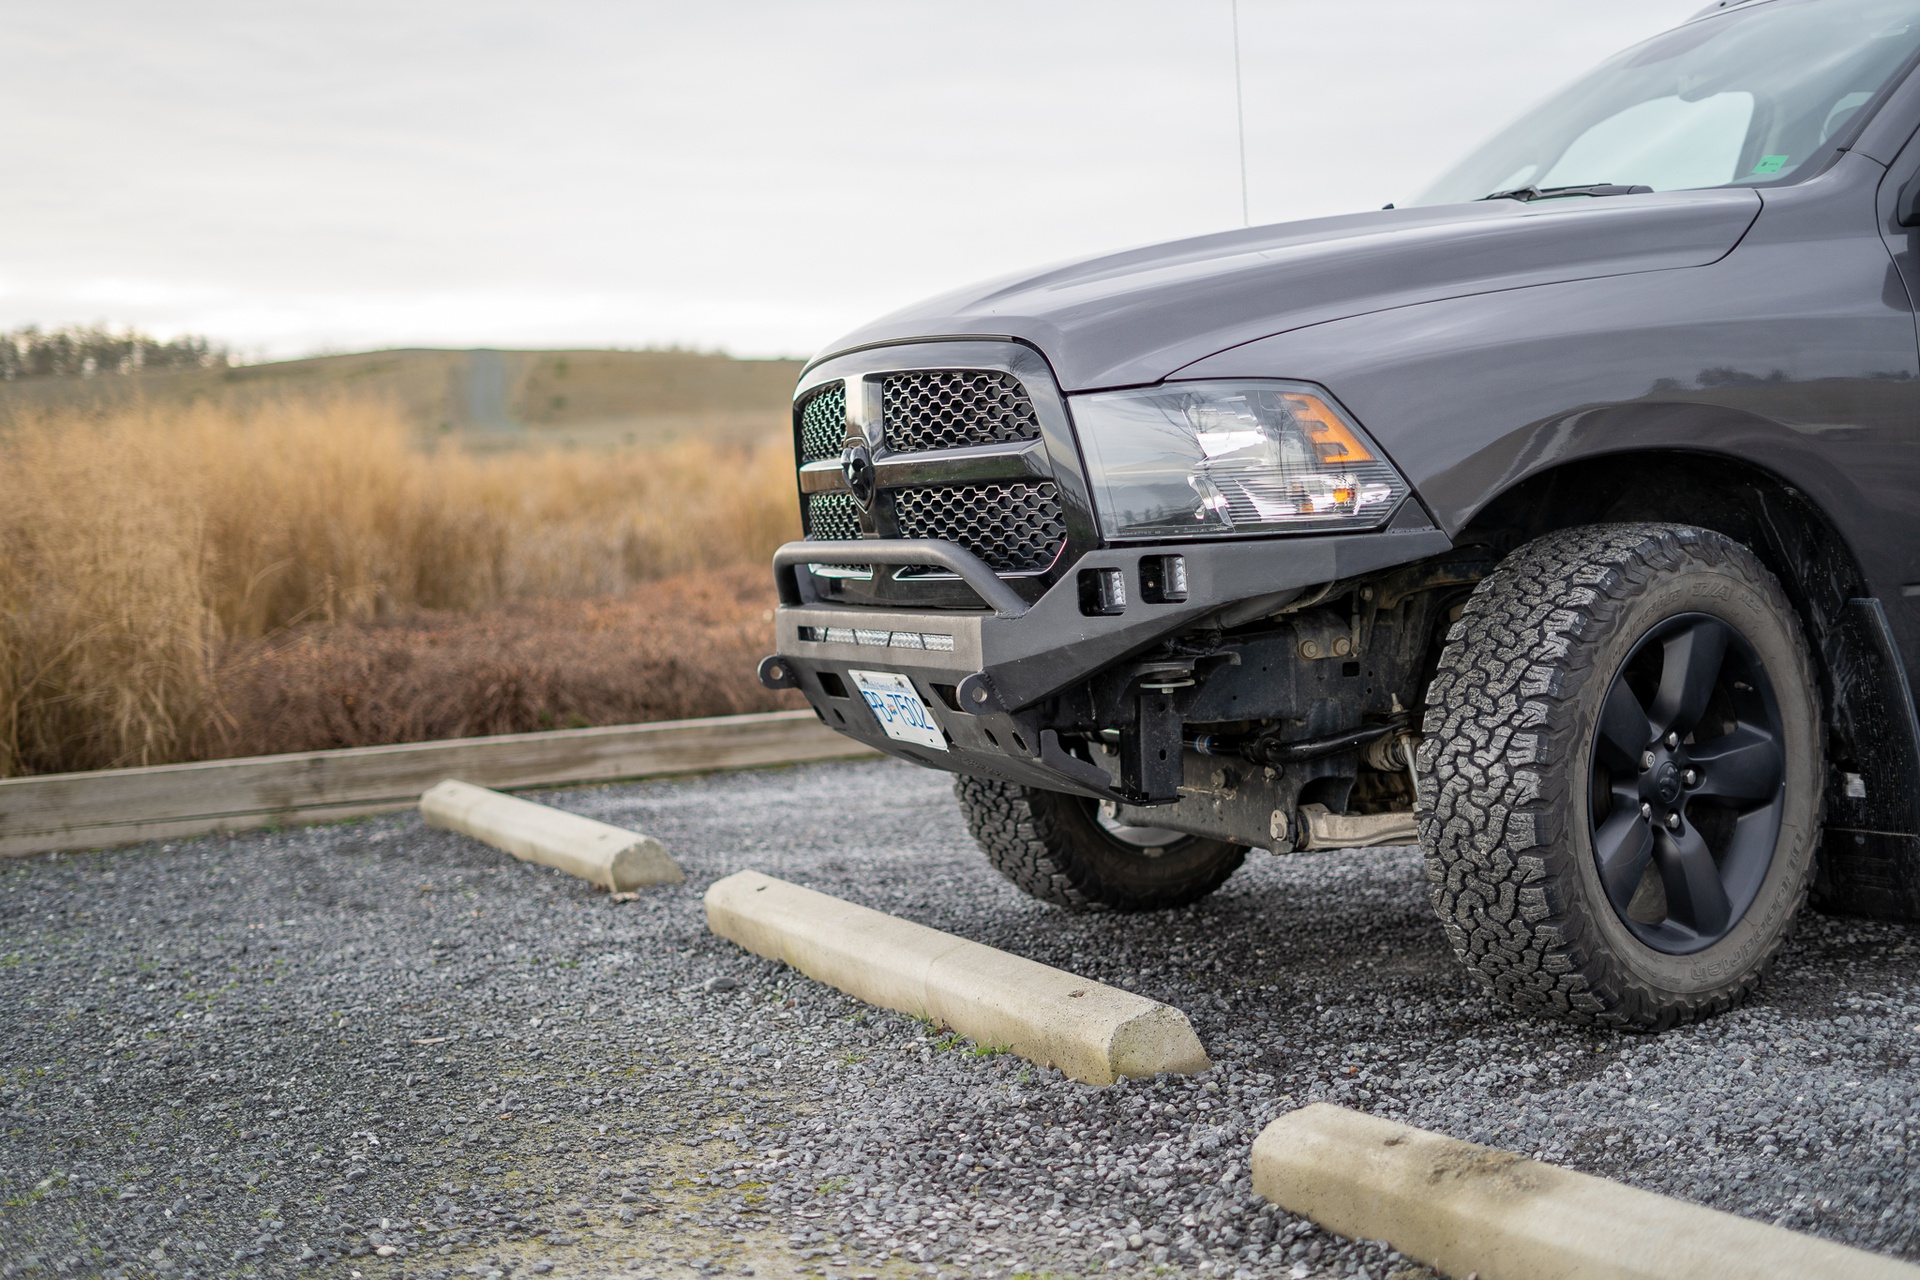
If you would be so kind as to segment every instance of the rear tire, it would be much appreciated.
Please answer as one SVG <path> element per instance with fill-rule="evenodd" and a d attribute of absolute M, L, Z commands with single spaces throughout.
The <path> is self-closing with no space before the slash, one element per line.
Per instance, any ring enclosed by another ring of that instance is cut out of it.
<path fill-rule="evenodd" d="M 1037 899 L 1071 909 L 1108 908 L 1127 912 L 1184 906 L 1216 890 L 1243 863 L 1245 847 L 1203 837 L 1122 826 L 1101 816 L 1096 801 L 1002 782 L 963 776 L 955 779 L 955 791 L 971 833 L 990 863 L 1013 884 Z"/>
<path fill-rule="evenodd" d="M 1785 942 L 1805 897 L 1820 827 L 1825 763 L 1819 694 L 1805 639 L 1779 583 L 1750 550 L 1717 533 L 1679 525 L 1619 524 L 1562 530 L 1518 549 L 1478 586 L 1450 633 L 1428 697 L 1421 756 L 1420 824 L 1433 905 L 1460 960 L 1496 995 L 1517 1009 L 1586 1023 L 1654 1032 L 1729 1008 L 1749 996 Z"/>

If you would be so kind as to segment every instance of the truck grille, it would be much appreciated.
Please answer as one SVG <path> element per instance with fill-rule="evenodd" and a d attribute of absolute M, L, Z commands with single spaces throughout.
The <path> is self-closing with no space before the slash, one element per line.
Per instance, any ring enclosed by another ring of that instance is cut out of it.
<path fill-rule="evenodd" d="M 895 508 L 900 537 L 944 539 L 966 547 L 998 573 L 1037 572 L 1050 566 L 1064 544 L 1066 531 L 1057 489 L 1052 482 L 987 483 L 902 489 L 895 494 Z"/>
<path fill-rule="evenodd" d="M 802 488 L 820 485 L 825 490 L 801 495 L 805 538 L 817 541 L 857 541 L 864 538 L 939 540 L 964 547 L 1000 575 L 1037 575 L 1050 571 L 1068 547 L 1064 500 L 1056 483 L 1034 477 L 1024 449 L 1043 438 L 1036 401 L 1018 376 L 1003 368 L 893 370 L 813 386 L 796 405 L 797 446 L 802 466 L 812 465 Z M 864 396 L 878 382 L 879 433 L 884 443 L 873 450 L 882 473 L 899 477 L 875 495 L 871 510 L 863 510 L 827 471 L 838 462 L 848 441 L 851 396 Z M 878 565 L 815 566 L 820 576 L 875 580 L 874 599 L 912 599 L 879 585 Z M 913 565 L 889 568 L 888 581 L 954 576 L 943 569 Z M 1012 445 L 988 458 L 944 459 L 941 451 L 980 445 Z"/>
<path fill-rule="evenodd" d="M 893 374 L 882 380 L 882 411 L 886 444 L 897 451 L 917 451 L 992 443 L 1039 439 L 1040 428 L 1032 400 L 1016 378 L 1007 373 L 987 370 L 934 370 Z"/>
<path fill-rule="evenodd" d="M 845 443 L 845 384 L 837 381 L 826 385 L 811 394 L 801 409 L 801 462 L 805 463 L 840 457 Z"/>
<path fill-rule="evenodd" d="M 846 493 L 808 494 L 805 524 L 805 536 L 814 540 L 855 540 L 862 536 L 856 505 L 851 495 Z"/>

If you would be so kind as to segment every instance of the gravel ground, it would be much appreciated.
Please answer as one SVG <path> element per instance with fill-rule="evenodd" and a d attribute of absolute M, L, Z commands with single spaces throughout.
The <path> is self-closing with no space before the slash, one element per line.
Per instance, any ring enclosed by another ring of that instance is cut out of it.
<path fill-rule="evenodd" d="M 415 816 L 0 865 L 0 1275 L 654 1276 L 995 1276 L 1012 1272 L 1427 1277 L 1383 1246 L 1333 1238 L 1253 1198 L 1246 1169 L 1250 1140 L 1275 1114 L 1326 1099 L 1865 1247 L 1920 1261 L 1920 953 L 1913 928 L 1812 915 L 1761 1000 L 1702 1026 L 1647 1039 L 1521 1020 L 1466 986 L 1430 916 L 1412 849 L 1253 857 L 1223 891 L 1196 907 L 1155 916 L 1069 915 L 1031 903 L 989 871 L 966 837 L 944 777 L 885 761 L 552 793 L 550 802 L 661 836 L 690 878 L 627 903 L 419 823 Z M 1169 1001 L 1188 1012 L 1218 1065 L 1207 1075 L 1090 1088 L 902 1017 L 873 1010 L 705 934 L 698 896 L 712 879 L 749 866 Z"/>

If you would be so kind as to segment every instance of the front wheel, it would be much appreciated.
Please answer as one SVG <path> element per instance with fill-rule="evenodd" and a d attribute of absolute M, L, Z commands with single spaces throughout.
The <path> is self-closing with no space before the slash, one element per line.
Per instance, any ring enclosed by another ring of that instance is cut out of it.
<path fill-rule="evenodd" d="M 1131 911 L 1170 908 L 1188 904 L 1214 891 L 1243 863 L 1246 848 L 1225 842 L 1161 829 L 1127 826 L 1109 815 L 1093 800 L 963 775 L 955 779 L 955 791 L 970 830 L 989 862 L 1007 879 L 1033 897 L 1059 906 L 1081 909 L 1099 907 Z"/>
<path fill-rule="evenodd" d="M 1451 632 L 1427 699 L 1422 758 L 1421 832 L 1434 907 L 1459 958 L 1495 994 L 1521 1010 L 1632 1029 L 1658 1030 L 1735 1005 L 1752 991 L 1784 943 L 1806 894 L 1819 829 L 1824 761 L 1818 691 L 1805 640 L 1779 583 L 1748 549 L 1719 534 L 1684 526 L 1622 523 L 1561 531 L 1520 548 L 1479 585 Z"/>

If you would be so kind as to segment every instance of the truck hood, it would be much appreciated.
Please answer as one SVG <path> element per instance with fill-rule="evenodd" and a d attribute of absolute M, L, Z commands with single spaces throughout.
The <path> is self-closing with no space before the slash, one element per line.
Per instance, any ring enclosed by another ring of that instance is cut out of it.
<path fill-rule="evenodd" d="M 833 343 L 819 359 L 874 345 L 951 337 L 1001 337 L 1029 342 L 1049 358 L 1063 389 L 1070 392 L 1157 382 L 1194 361 L 1237 345 L 1305 326 L 1435 300 L 1579 279 L 1704 265 L 1720 259 L 1736 245 L 1762 208 L 1758 193 L 1741 188 L 1530 202 L 1505 200 L 1347 215 L 1227 232 L 1104 255 L 953 291 L 883 317 Z"/>

